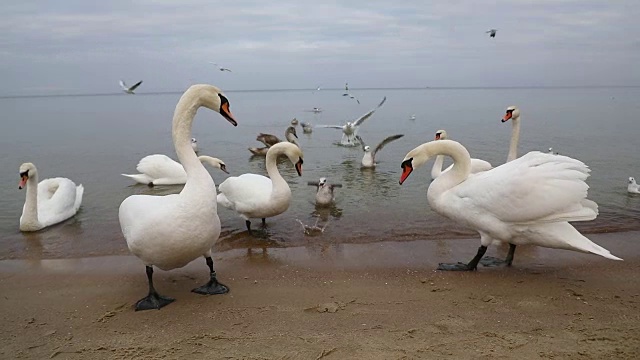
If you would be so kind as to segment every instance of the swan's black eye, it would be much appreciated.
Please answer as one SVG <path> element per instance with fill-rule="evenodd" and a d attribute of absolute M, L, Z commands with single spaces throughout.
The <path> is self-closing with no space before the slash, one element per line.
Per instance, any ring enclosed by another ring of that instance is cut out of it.
<path fill-rule="evenodd" d="M 221 102 L 221 105 L 228 104 L 229 102 L 227 98 L 223 95 L 222 94 L 218 94 L 220 98 Z"/>
<path fill-rule="evenodd" d="M 505 113 L 509 114 L 513 112 L 515 110 L 511 109 L 509 109 L 505 111 L 507 112 Z"/>
<path fill-rule="evenodd" d="M 402 162 L 401 167 L 403 169 L 408 166 L 412 168 L 412 162 L 413 158 L 409 158 L 411 159 L 408 159 Z"/>
<path fill-rule="evenodd" d="M 28 177 L 28 173 L 29 171 L 27 170 L 25 171 L 20 173 L 19 176 L 22 177 Z"/>

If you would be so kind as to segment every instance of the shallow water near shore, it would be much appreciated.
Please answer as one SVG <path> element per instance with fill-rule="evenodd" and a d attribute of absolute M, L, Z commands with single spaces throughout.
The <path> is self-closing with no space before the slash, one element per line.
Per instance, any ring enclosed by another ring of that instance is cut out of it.
<path fill-rule="evenodd" d="M 616 232 L 640 229 L 640 196 L 626 194 L 627 177 L 640 177 L 640 124 L 637 120 L 639 88 L 477 89 L 362 90 L 358 92 L 362 105 L 342 97 L 340 91 L 286 91 L 226 92 L 239 127 L 232 127 L 218 115 L 208 110 L 200 110 L 194 123 L 193 136 L 197 138 L 201 155 L 212 155 L 224 160 L 232 176 L 247 172 L 264 173 L 264 158 L 252 158 L 247 148 L 261 145 L 254 139 L 258 132 L 271 133 L 283 138 L 285 128 L 293 117 L 315 124 L 340 124 L 358 117 L 374 107 L 386 95 L 388 101 L 361 127 L 360 134 L 367 143 L 374 146 L 389 134 L 406 134 L 403 138 L 388 145 L 378 154 L 378 167 L 373 171 L 360 169 L 361 149 L 334 145 L 340 138 L 339 130 L 314 128 L 313 134 L 305 134 L 298 128 L 299 140 L 304 151 L 304 173 L 299 178 L 292 165 L 284 161 L 279 162 L 279 169 L 290 185 L 294 198 L 287 213 L 268 220 L 266 230 L 253 238 L 247 235 L 243 220 L 227 209 L 218 208 L 224 232 L 215 248 L 219 251 L 248 248 L 274 248 L 300 246 L 312 242 L 334 244 L 367 243 L 389 240 L 405 241 L 473 237 L 474 232 L 459 227 L 433 212 L 426 202 L 430 164 L 415 172 L 403 186 L 399 186 L 400 163 L 405 154 L 419 144 L 432 140 L 437 129 L 446 129 L 451 138 L 463 143 L 474 157 L 486 159 L 496 166 L 505 162 L 511 130 L 510 123 L 502 124 L 499 120 L 508 105 L 517 104 L 522 112 L 521 153 L 549 148 L 585 162 L 591 169 L 589 197 L 599 203 L 601 213 L 595 221 L 574 224 L 583 233 Z M 158 153 L 176 158 L 171 139 L 171 119 L 175 105 L 181 94 L 19 98 L 0 100 L 6 118 L 0 137 L 0 181 L 0 258 L 60 258 L 127 254 L 128 250 L 120 231 L 117 215 L 120 202 L 131 194 L 166 194 L 180 192 L 180 186 L 150 188 L 143 185 L 135 185 L 120 173 L 134 173 L 137 162 L 146 155 Z M 29 161 L 35 163 L 42 179 L 61 175 L 85 186 L 83 205 L 75 217 L 63 223 L 33 234 L 19 233 L 18 225 L 25 194 L 17 188 L 19 164 Z M 321 177 L 342 185 L 334 208 L 315 208 L 314 189 L 306 184 Z M 323 233 L 305 237 L 301 223 L 310 225 L 326 226 Z M 229 175 L 210 168 L 213 177 L 218 185 Z M 325 109 L 319 115 L 306 111 L 314 107 Z"/>

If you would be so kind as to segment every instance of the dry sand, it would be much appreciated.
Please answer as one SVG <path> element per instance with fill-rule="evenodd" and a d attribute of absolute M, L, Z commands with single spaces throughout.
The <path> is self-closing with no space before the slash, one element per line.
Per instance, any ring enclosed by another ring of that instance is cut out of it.
<path fill-rule="evenodd" d="M 640 359 L 640 257 L 637 250 L 640 232 L 589 236 L 626 260 L 620 263 L 595 256 L 564 251 L 535 248 L 518 248 L 513 268 L 483 268 L 471 273 L 453 273 L 434 271 L 439 261 L 469 260 L 478 245 L 478 240 L 391 242 L 356 245 L 321 244 L 317 238 L 305 248 L 237 250 L 215 255 L 219 279 L 232 288 L 228 295 L 202 296 L 189 291 L 207 280 L 205 260 L 198 260 L 181 269 L 169 272 L 156 271 L 156 286 L 160 293 L 178 299 L 159 311 L 134 312 L 132 305 L 147 292 L 144 269 L 138 259 L 127 256 L 56 260 L 9 260 L 0 262 L 1 358 L 62 359 L 432 359 Z"/>

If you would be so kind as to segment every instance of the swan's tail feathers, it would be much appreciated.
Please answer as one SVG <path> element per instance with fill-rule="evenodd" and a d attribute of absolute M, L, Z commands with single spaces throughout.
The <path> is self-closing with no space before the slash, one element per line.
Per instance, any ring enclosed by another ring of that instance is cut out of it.
<path fill-rule="evenodd" d="M 152 179 L 148 176 L 144 174 L 120 174 L 123 176 L 128 177 L 132 179 L 141 184 L 145 184 L 147 185 L 153 182 L 153 179 Z"/>
<path fill-rule="evenodd" d="M 233 209 L 233 205 L 222 192 L 217 195 L 217 203 L 227 208 Z"/>
<path fill-rule="evenodd" d="M 597 255 L 613 260 L 622 260 L 622 259 L 611 254 L 610 251 L 592 241 L 583 235 L 567 222 L 560 223 L 557 223 L 545 225 L 542 233 L 544 240 L 537 244 L 554 248 L 560 248 L 585 252 Z"/>
<path fill-rule="evenodd" d="M 76 196 L 74 206 L 75 211 L 77 211 L 81 205 L 83 195 L 84 191 L 84 188 L 82 184 L 81 184 L 76 187 Z"/>

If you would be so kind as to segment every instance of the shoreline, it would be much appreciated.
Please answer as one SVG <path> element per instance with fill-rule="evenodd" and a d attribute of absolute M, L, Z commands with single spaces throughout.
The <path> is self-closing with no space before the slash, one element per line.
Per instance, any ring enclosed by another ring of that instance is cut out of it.
<path fill-rule="evenodd" d="M 438 262 L 466 261 L 475 254 L 478 239 L 330 245 L 319 243 L 297 248 L 237 249 L 213 255 L 219 280 L 232 289 L 227 295 L 203 296 L 189 291 L 207 280 L 209 272 L 203 260 L 195 260 L 182 269 L 154 272 L 155 286 L 161 294 L 176 298 L 175 302 L 159 310 L 135 312 L 132 304 L 146 294 L 147 287 L 143 264 L 132 255 L 43 260 L 0 260 L 0 305 L 4 310 L 0 317 L 0 358 L 109 359 L 185 359 L 403 359 L 426 358 L 529 359 L 569 358 L 573 359 L 640 358 L 640 253 L 635 251 L 640 232 L 593 235 L 591 239 L 625 260 L 613 261 L 595 255 L 533 247 L 519 247 L 512 268 L 485 268 L 469 273 L 435 271 Z M 490 248 L 488 254 L 502 256 L 506 248 Z"/>

